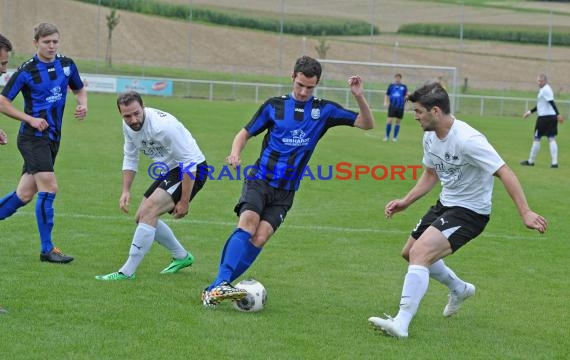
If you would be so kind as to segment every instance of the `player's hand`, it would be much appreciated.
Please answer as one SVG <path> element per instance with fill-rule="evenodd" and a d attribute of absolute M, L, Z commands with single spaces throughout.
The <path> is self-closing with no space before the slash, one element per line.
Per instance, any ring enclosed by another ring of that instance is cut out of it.
<path fill-rule="evenodd" d="M 227 164 L 231 166 L 235 169 L 236 167 L 240 165 L 241 161 L 241 160 L 239 156 L 234 154 L 230 154 L 225 159 Z"/>
<path fill-rule="evenodd" d="M 130 199 L 130 193 L 122 193 L 122 194 L 119 201 L 119 206 L 121 210 L 125 213 L 128 213 L 129 211 Z"/>
<path fill-rule="evenodd" d="M 8 140 L 7 134 L 1 129 L 0 130 L 0 145 L 4 145 L 7 144 Z"/>
<path fill-rule="evenodd" d="M 523 220 L 527 228 L 537 230 L 541 234 L 547 231 L 548 223 L 546 219 L 538 214 L 532 211 L 529 211 L 523 215 Z"/>
<path fill-rule="evenodd" d="M 354 75 L 356 76 L 352 76 L 348 79 L 348 83 L 350 87 L 351 91 L 354 96 L 359 96 L 363 94 L 363 81 L 359 75 Z"/>
<path fill-rule="evenodd" d="M 177 219 L 181 218 L 187 215 L 189 211 L 189 203 L 186 201 L 179 201 L 175 206 L 172 212 L 172 216 Z"/>
<path fill-rule="evenodd" d="M 531 115 L 531 111 L 529 110 L 528 110 L 523 114 L 523 118 L 525 119 L 527 118 Z"/>
<path fill-rule="evenodd" d="M 558 124 L 559 123 L 561 124 L 564 123 L 565 120 L 563 116 L 561 115 L 563 114 L 558 114 L 557 117 Z"/>
<path fill-rule="evenodd" d="M 76 119 L 81 120 L 82 120 L 86 117 L 87 113 L 87 107 L 84 105 L 77 105 L 75 111 L 74 115 Z"/>
<path fill-rule="evenodd" d="M 45 119 L 41 118 L 32 118 L 32 119 L 28 124 L 34 128 L 42 132 L 48 128 L 49 126 L 48 122 Z"/>
<path fill-rule="evenodd" d="M 396 199 L 387 203 L 385 207 L 385 216 L 388 220 L 389 219 L 396 213 L 402 211 L 406 209 L 408 205 L 407 205 L 400 199 Z"/>

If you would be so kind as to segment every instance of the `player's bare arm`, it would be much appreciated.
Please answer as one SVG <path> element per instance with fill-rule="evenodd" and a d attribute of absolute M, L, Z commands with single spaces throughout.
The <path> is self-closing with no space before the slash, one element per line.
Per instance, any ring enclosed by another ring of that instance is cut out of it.
<path fill-rule="evenodd" d="M 351 91 L 357 102 L 359 107 L 359 115 L 355 121 L 354 126 L 359 128 L 365 130 L 373 129 L 375 124 L 374 118 L 372 112 L 368 103 L 364 95 L 363 86 L 363 80 L 357 75 L 349 77 L 348 81 Z"/>
<path fill-rule="evenodd" d="M 505 164 L 494 174 L 496 176 L 501 180 L 507 192 L 515 204 L 524 224 L 527 228 L 536 230 L 541 233 L 543 233 L 547 230 L 548 224 L 545 218 L 531 210 L 529 206 L 520 183 L 513 171 Z"/>
<path fill-rule="evenodd" d="M 34 128 L 40 131 L 46 130 L 49 126 L 48 122 L 42 118 L 36 118 L 29 115 L 15 108 L 10 100 L 4 96 L 0 95 L 0 112 L 16 120 L 22 121 L 27 123 Z"/>
<path fill-rule="evenodd" d="M 181 218 L 187 215 L 189 211 L 189 207 L 190 197 L 194 184 L 194 180 L 188 174 L 184 173 L 181 185 L 182 187 L 180 200 L 176 203 L 174 208 L 172 212 L 173 217 L 177 219 Z M 194 179 L 196 175 L 196 172 L 193 172 Z"/>
<path fill-rule="evenodd" d="M 393 214 L 404 210 L 417 200 L 432 190 L 435 185 L 439 182 L 439 178 L 433 168 L 426 168 L 415 185 L 404 198 L 390 201 L 385 207 L 385 214 L 386 218 L 391 218 Z"/>
<path fill-rule="evenodd" d="M 241 164 L 241 160 L 240 156 L 248 141 L 251 136 L 246 129 L 241 129 L 236 135 L 233 141 L 231 150 L 230 154 L 226 158 L 226 163 L 235 168 Z"/>
<path fill-rule="evenodd" d="M 119 202 L 119 207 L 123 212 L 128 213 L 130 204 L 130 190 L 136 174 L 136 172 L 131 170 L 123 170 L 123 184 L 122 193 Z"/>
<path fill-rule="evenodd" d="M 81 120 L 83 120 L 87 115 L 87 91 L 85 87 L 81 89 L 73 92 L 75 95 L 77 100 L 77 104 L 74 115 L 76 119 Z"/>

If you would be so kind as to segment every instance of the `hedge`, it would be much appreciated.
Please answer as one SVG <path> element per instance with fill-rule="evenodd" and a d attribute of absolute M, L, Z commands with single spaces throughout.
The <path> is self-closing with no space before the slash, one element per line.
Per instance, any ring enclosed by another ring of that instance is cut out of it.
<path fill-rule="evenodd" d="M 186 5 L 167 4 L 152 0 L 75 0 L 82 2 L 96 4 L 115 9 L 188 21 L 190 17 L 193 21 L 274 32 L 281 32 L 281 20 L 278 15 L 261 16 L 239 11 L 193 6 L 190 14 L 190 7 Z M 379 30 L 376 26 L 372 26 L 367 22 L 356 20 L 334 19 L 291 16 L 283 20 L 283 33 L 299 35 L 318 36 L 324 35 L 335 36 L 356 36 L 363 35 L 378 34 Z"/>
<path fill-rule="evenodd" d="M 548 44 L 549 28 L 542 26 L 511 26 L 483 24 L 464 24 L 463 29 L 463 38 L 473 40 L 487 40 L 537 44 Z M 460 24 L 451 24 L 415 23 L 400 26 L 397 33 L 417 35 L 423 35 L 459 38 L 460 34 Z M 570 46 L 570 27 L 556 27 L 552 29 L 552 45 Z"/>

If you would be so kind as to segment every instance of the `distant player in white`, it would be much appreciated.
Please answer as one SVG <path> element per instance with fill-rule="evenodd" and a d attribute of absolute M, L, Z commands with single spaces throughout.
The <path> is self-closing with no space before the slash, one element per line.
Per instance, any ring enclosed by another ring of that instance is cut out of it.
<path fill-rule="evenodd" d="M 123 119 L 124 147 L 123 172 L 123 187 L 119 205 L 122 211 L 128 213 L 131 196 L 130 191 L 138 166 L 140 151 L 155 162 L 149 168 L 149 175 L 155 180 L 145 193 L 135 216 L 137 227 L 134 234 L 127 261 L 117 272 L 95 276 L 99 280 L 121 280 L 134 279 L 136 269 L 155 240 L 172 253 L 172 263 L 161 271 L 164 273 L 174 273 L 192 264 L 194 260 L 193 255 L 182 246 L 166 223 L 158 218 L 168 211 L 175 218 L 183 218 L 189 212 L 189 203 L 203 186 L 207 178 L 208 169 L 204 156 L 190 132 L 171 114 L 152 108 L 144 107 L 140 94 L 131 91 L 118 95 L 117 106 Z M 155 165 L 161 165 L 165 172 L 156 171 Z"/>
<path fill-rule="evenodd" d="M 551 158 L 551 168 L 558 168 L 558 148 L 556 140 L 558 122 L 562 123 L 564 119 L 558 110 L 554 100 L 554 95 L 552 89 L 548 83 L 546 74 L 540 74 L 537 78 L 537 82 L 539 89 L 537 97 L 537 105 L 523 114 L 523 118 L 526 118 L 536 111 L 538 115 L 535 126 L 534 139 L 531 148 L 528 160 L 523 160 L 520 164 L 524 166 L 534 166 L 535 161 L 540 149 L 540 142 L 542 137 L 546 136 L 549 142 Z"/>
<path fill-rule="evenodd" d="M 395 318 L 370 317 L 369 322 L 389 335 L 401 338 L 407 337 L 409 324 L 416 313 L 420 302 L 427 290 L 430 276 L 450 288 L 449 300 L 442 314 L 447 317 L 455 314 L 465 300 L 475 294 L 475 286 L 462 280 L 444 263 L 443 258 L 453 253 L 483 231 L 490 217 L 494 175 L 501 180 L 517 208 L 525 226 L 543 233 L 547 228 L 547 221 L 530 209 L 521 186 L 516 176 L 482 134 L 464 122 L 456 119 L 450 114 L 450 104 L 448 94 L 439 83 L 430 83 L 416 90 L 408 99 L 412 102 L 416 119 L 425 131 L 423 160 L 425 170 L 416 184 L 403 198 L 389 201 L 384 210 L 387 218 L 401 211 L 432 190 L 438 182 L 443 186 L 439 199 L 427 212 L 412 231 L 402 251 L 402 256 L 410 263 L 405 278 L 400 303 L 400 310 Z"/>

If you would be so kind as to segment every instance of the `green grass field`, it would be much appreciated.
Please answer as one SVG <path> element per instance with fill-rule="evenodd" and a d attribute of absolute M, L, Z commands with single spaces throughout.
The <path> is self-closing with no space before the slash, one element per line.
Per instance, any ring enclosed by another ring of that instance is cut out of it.
<path fill-rule="evenodd" d="M 71 264 L 62 266 L 39 262 L 39 244 L 32 203 L 0 225 L 2 251 L 0 255 L 0 301 L 11 313 L 0 316 L 0 357 L 4 359 L 192 359 L 196 358 L 275 359 L 566 359 L 570 357 L 569 283 L 567 274 L 570 245 L 562 230 L 567 220 L 570 168 L 570 149 L 566 124 L 559 128 L 560 169 L 550 169 L 548 146 L 544 143 L 535 168 L 522 168 L 517 163 L 528 155 L 534 120 L 462 117 L 486 134 L 520 178 L 532 208 L 549 219 L 551 229 L 544 235 L 525 229 L 501 182 L 496 182 L 493 217 L 484 234 L 446 261 L 459 275 L 477 286 L 477 295 L 454 317 L 447 319 L 441 315 L 448 291 L 433 281 L 404 342 L 373 332 L 366 321 L 369 316 L 396 313 L 406 264 L 398 255 L 409 231 L 437 196 L 437 190 L 388 222 L 382 215 L 385 202 L 404 195 L 414 183 L 414 179 L 377 181 L 366 175 L 359 180 L 304 181 L 286 221 L 245 276 L 255 278 L 265 284 L 269 295 L 266 309 L 256 314 L 239 313 L 228 303 L 210 311 L 201 306 L 200 293 L 216 274 L 220 250 L 236 222 L 233 207 L 240 193 L 242 181 L 210 180 L 192 204 L 190 215 L 179 221 L 164 217 L 197 259 L 193 267 L 173 275 L 158 274 L 170 261 L 168 251 L 155 244 L 138 269 L 135 282 L 97 282 L 93 276 L 118 270 L 126 258 L 134 227 L 135 202 L 128 216 L 119 211 L 118 204 L 121 188 L 122 134 L 114 96 L 90 94 L 88 118 L 82 123 L 72 119 L 69 105 L 56 169 L 60 191 L 56 200 L 55 244 L 77 259 Z M 421 130 L 409 112 L 405 117 L 399 143 L 382 143 L 385 113 L 377 113 L 377 129 L 367 132 L 346 128 L 333 128 L 321 142 L 310 167 L 333 165 L 340 161 L 364 165 L 416 165 L 421 163 Z M 248 121 L 259 104 L 146 97 L 146 105 L 172 112 L 189 127 L 211 164 L 220 169 L 236 132 Z M 19 177 L 22 161 L 16 147 L 17 122 L 2 117 L 0 124 L 9 134 L 11 143 L 0 148 L 0 196 L 14 189 Z M 150 182 L 143 160 L 132 192 L 141 196 Z M 243 162 L 250 165 L 258 155 L 261 138 L 254 138 L 246 148 Z"/>

